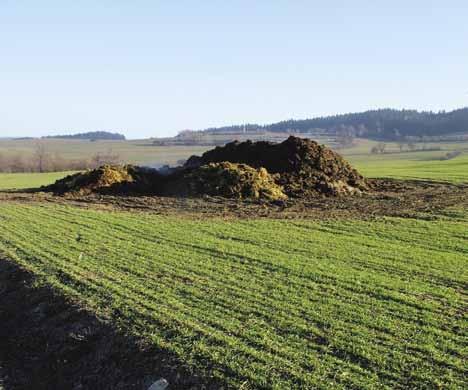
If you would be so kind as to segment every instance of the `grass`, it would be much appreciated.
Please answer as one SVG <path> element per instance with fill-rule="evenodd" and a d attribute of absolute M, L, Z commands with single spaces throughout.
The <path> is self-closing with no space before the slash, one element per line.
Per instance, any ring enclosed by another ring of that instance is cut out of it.
<path fill-rule="evenodd" d="M 47 185 L 52 183 L 61 178 L 74 172 L 55 172 L 51 173 L 16 173 L 12 174 L 8 173 L 0 173 L 0 190 L 14 189 L 18 189 L 37 188 L 43 185 Z"/>
<path fill-rule="evenodd" d="M 196 220 L 123 212 L 108 212 L 53 205 L 26 205 L 3 203 L 0 207 L 0 251 L 39 276 L 41 280 L 110 319 L 116 326 L 172 352 L 196 369 L 219 378 L 231 387 L 288 389 L 295 388 L 421 388 L 462 389 L 466 384 L 466 358 L 468 255 L 468 211 L 453 211 L 431 221 L 411 219 L 387 218 L 372 221 L 350 220 L 333 221 L 223 220 Z"/>
<path fill-rule="evenodd" d="M 439 157 L 433 155 L 441 152 L 418 152 L 416 153 L 387 154 L 374 156 L 370 155 L 361 155 L 348 157 L 349 161 L 366 177 L 388 177 L 404 179 L 418 179 L 442 181 L 447 181 L 457 183 L 468 182 L 468 154 L 467 152 L 451 160 L 442 161 L 435 158 Z"/>

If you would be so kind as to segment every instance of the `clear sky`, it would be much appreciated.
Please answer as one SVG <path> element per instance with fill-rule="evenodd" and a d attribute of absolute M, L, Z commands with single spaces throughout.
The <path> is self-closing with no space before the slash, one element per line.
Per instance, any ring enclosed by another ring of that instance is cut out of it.
<path fill-rule="evenodd" d="M 97 130 L 123 131 L 130 138 L 171 135 L 181 130 L 250 122 L 268 123 L 291 118 L 300 118 L 386 107 L 437 110 L 468 106 L 468 0 L 462 0 L 341 0 L 230 1 L 56 0 L 0 0 L 0 136 L 31 136 Z"/>

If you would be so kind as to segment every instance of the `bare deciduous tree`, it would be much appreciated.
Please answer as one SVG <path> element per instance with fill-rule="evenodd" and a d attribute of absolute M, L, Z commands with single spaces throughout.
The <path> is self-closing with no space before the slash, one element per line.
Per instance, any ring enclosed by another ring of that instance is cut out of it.
<path fill-rule="evenodd" d="M 121 160 L 120 155 L 116 153 L 113 153 L 112 149 L 109 149 L 107 152 L 103 153 L 99 152 L 94 155 L 91 160 L 93 168 L 94 167 L 98 167 L 106 164 L 113 165 L 119 164 Z"/>
<path fill-rule="evenodd" d="M 376 145 L 372 147 L 371 152 L 373 154 L 381 154 L 385 153 L 385 150 L 387 145 L 384 143 L 381 142 Z"/>
<path fill-rule="evenodd" d="M 13 156 L 12 156 L 9 163 L 9 168 L 7 169 L 11 172 L 26 172 L 27 170 L 27 164 L 22 154 L 17 154 Z"/>
<path fill-rule="evenodd" d="M 48 153 L 45 145 L 42 141 L 38 141 L 35 146 L 35 148 L 33 156 L 33 160 L 38 172 L 42 172 L 41 173 L 46 171 L 46 165 L 49 159 Z"/>
<path fill-rule="evenodd" d="M 6 160 L 4 156 L 1 153 L 0 155 L 0 172 L 6 172 L 7 170 L 6 164 Z"/>
<path fill-rule="evenodd" d="M 355 136 L 357 132 L 354 126 L 348 126 L 340 125 L 336 131 L 336 141 L 341 149 L 345 147 L 350 146 L 353 144 Z"/>

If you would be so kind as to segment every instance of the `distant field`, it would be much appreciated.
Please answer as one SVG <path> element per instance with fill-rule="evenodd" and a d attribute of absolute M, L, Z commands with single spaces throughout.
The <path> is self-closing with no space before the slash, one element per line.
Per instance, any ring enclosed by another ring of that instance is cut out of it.
<path fill-rule="evenodd" d="M 50 184 L 63 177 L 73 172 L 54 172 L 52 173 L 24 173 L 10 174 L 0 173 L 0 190 L 11 189 L 16 189 L 37 188 L 43 185 Z"/>
<path fill-rule="evenodd" d="M 468 154 L 467 152 L 451 160 L 442 161 L 438 160 L 432 160 L 429 158 L 436 158 L 442 153 L 426 152 L 419 152 L 417 153 L 385 154 L 383 155 L 353 155 L 348 157 L 349 161 L 365 176 L 370 177 L 387 177 L 407 179 L 419 179 L 443 181 L 447 181 L 457 183 L 468 182 Z"/>
<path fill-rule="evenodd" d="M 122 162 L 127 163 L 149 165 L 163 164 L 176 165 L 179 160 L 184 160 L 194 154 L 201 154 L 205 151 L 212 148 L 212 146 L 153 146 L 151 140 L 109 141 L 101 141 L 93 142 L 82 140 L 70 140 L 48 139 L 43 141 L 48 152 L 52 155 L 56 153 L 67 159 L 88 159 L 97 153 L 105 153 L 109 151 L 120 156 Z M 348 158 L 360 161 L 368 158 L 372 161 L 382 159 L 391 161 L 395 159 L 422 160 L 439 157 L 452 150 L 462 150 L 468 154 L 468 142 L 432 143 L 425 145 L 429 147 L 441 147 L 442 151 L 385 154 L 383 157 L 371 155 L 370 150 L 377 143 L 374 141 L 359 139 L 353 147 L 337 150 Z M 20 153 L 30 157 L 33 153 L 37 140 L 10 140 L 0 139 L 0 155 L 12 155 Z M 398 152 L 397 143 L 387 143 L 387 152 Z M 327 139 L 317 139 L 318 142 L 327 144 Z M 328 146 L 335 147 L 333 143 Z"/>
<path fill-rule="evenodd" d="M 62 206 L 40 205 L 29 206 L 4 203 L 0 205 L 0 251 L 40 277 L 43 282 L 76 299 L 130 334 L 134 334 L 175 355 L 197 371 L 214 376 L 231 388 L 358 388 L 362 389 L 391 388 L 463 388 L 466 384 L 466 285 L 468 278 L 468 215 L 466 211 L 452 211 L 433 221 L 412 219 L 384 218 L 373 221 L 345 220 L 334 221 L 222 220 L 194 220 L 137 213 L 95 211 Z"/>
<path fill-rule="evenodd" d="M 60 154 L 64 159 L 88 159 L 98 153 L 106 153 L 109 151 L 119 156 L 122 162 L 126 163 L 141 164 L 145 165 L 162 164 L 176 165 L 179 160 L 188 158 L 193 154 L 199 154 L 211 148 L 204 146 L 153 146 L 151 140 L 113 141 L 100 141 L 92 142 L 85 140 L 76 140 L 48 139 L 43 141 L 47 151 L 52 155 L 56 153 Z M 34 152 L 37 141 L 33 140 L 0 140 L 0 154 L 9 155 L 20 153 L 26 156 L 31 156 Z"/>

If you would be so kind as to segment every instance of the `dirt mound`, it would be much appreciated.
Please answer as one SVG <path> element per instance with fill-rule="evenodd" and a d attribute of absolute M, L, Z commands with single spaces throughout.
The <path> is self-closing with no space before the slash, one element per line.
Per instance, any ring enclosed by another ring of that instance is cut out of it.
<path fill-rule="evenodd" d="M 87 194 L 93 192 L 98 192 L 104 189 L 113 187 L 118 184 L 133 182 L 133 178 L 129 170 L 129 166 L 117 166 L 105 165 L 96 169 L 78 173 L 71 175 L 57 181 L 53 184 L 44 188 L 44 190 L 56 193 L 66 193 L 71 192 L 81 194 Z"/>
<path fill-rule="evenodd" d="M 79 195 L 84 195 L 92 193 L 129 193 L 152 194 L 161 194 L 166 182 L 166 177 L 154 169 L 129 165 L 105 165 L 95 169 L 86 171 L 67 176 L 51 185 L 40 188 L 44 191 L 59 194 L 71 193 Z"/>
<path fill-rule="evenodd" d="M 287 198 L 282 189 L 274 180 L 264 167 L 256 169 L 244 164 L 239 164 L 228 162 L 206 164 L 194 169 L 187 169 L 181 176 L 181 177 L 168 185 L 167 193 L 172 195 L 193 196 L 202 195 L 221 196 L 231 198 L 246 199 L 244 198 L 254 199 L 283 200 Z"/>
<path fill-rule="evenodd" d="M 339 155 L 330 149 L 311 140 L 291 136 L 282 143 L 258 142 L 233 142 L 206 152 L 201 157 L 192 156 L 183 167 L 171 169 L 166 173 L 153 169 L 128 165 L 124 166 L 114 166 L 106 165 L 94 170 L 68 176 L 43 190 L 60 194 L 73 193 L 84 195 L 94 192 L 101 193 L 133 193 L 157 195 L 188 196 L 210 195 L 241 199 L 245 198 L 279 200 L 289 197 L 314 197 L 322 195 L 345 195 L 358 194 L 369 189 L 369 185 L 361 175 Z"/>
<path fill-rule="evenodd" d="M 206 152 L 201 157 L 193 156 L 186 162 L 185 167 L 195 167 L 211 163 L 226 161 L 237 163 L 247 164 L 255 168 L 265 168 L 269 173 L 274 174 L 276 183 L 283 187 L 286 194 L 292 196 L 298 196 L 324 194 L 333 195 L 359 193 L 364 190 L 368 189 L 365 179 L 345 160 L 341 156 L 330 149 L 311 140 L 291 136 L 282 143 L 260 142 L 233 142 Z"/>

